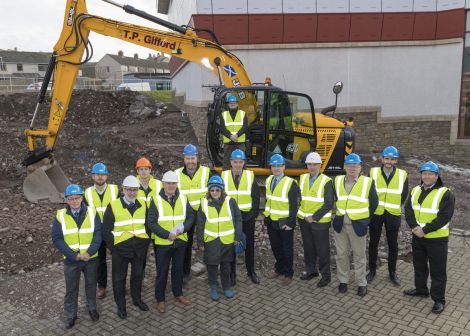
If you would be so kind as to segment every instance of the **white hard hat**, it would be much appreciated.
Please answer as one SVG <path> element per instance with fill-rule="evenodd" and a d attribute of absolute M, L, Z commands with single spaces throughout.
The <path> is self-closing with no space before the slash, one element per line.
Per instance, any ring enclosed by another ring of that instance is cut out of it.
<path fill-rule="evenodd" d="M 131 176 L 127 176 L 123 181 L 122 186 L 124 187 L 135 188 L 139 188 L 140 186 L 140 184 L 138 180 L 135 176 L 129 175 Z"/>
<path fill-rule="evenodd" d="M 163 175 L 162 182 L 178 183 L 179 181 L 178 177 L 176 173 L 170 170 L 171 171 L 168 171 Z"/>
<path fill-rule="evenodd" d="M 317 163 L 321 164 L 322 162 L 322 160 L 319 154 L 315 152 L 312 152 L 308 154 L 306 158 L 305 163 Z"/>

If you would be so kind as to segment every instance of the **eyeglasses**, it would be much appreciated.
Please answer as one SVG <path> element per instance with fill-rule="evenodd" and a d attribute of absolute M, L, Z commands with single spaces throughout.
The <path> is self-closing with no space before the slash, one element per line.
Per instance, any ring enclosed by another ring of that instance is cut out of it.
<path fill-rule="evenodd" d="M 209 191 L 212 193 L 213 192 L 221 192 L 221 189 L 217 188 L 213 188 Z"/>
<path fill-rule="evenodd" d="M 77 196 L 73 197 L 67 197 L 67 201 L 77 201 L 82 199 L 82 196 Z"/>

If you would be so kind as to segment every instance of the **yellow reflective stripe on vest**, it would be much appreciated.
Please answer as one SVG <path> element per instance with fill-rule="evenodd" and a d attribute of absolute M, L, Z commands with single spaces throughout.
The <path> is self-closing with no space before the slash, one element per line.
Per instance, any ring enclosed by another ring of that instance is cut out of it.
<path fill-rule="evenodd" d="M 158 194 L 154 200 L 154 204 L 155 204 L 158 210 L 158 225 L 164 229 L 170 232 L 174 229 L 173 228 L 183 223 L 186 218 L 186 212 L 187 200 L 184 195 L 179 194 L 175 201 L 173 208 L 170 203 Z M 172 245 L 174 242 L 166 238 L 163 238 L 152 232 L 151 237 L 156 245 Z M 184 241 L 188 241 L 186 232 L 181 234 L 177 236 L 177 238 Z"/>
<path fill-rule="evenodd" d="M 397 216 L 401 215 L 401 198 L 407 174 L 404 170 L 396 168 L 394 175 L 388 184 L 382 174 L 382 167 L 373 167 L 370 172 L 370 177 L 374 180 L 378 197 L 378 206 L 374 213 L 378 215 L 382 215 L 386 209 L 391 214 Z"/>
<path fill-rule="evenodd" d="M 86 252 L 92 243 L 95 226 L 95 219 L 96 213 L 92 207 L 87 207 L 86 217 L 81 225 L 80 230 L 72 216 L 68 215 L 65 208 L 57 211 L 56 218 L 60 225 L 65 243 L 73 250 L 82 254 Z M 95 258 L 98 254 L 97 252 L 90 257 Z M 66 216 L 67 216 L 69 224 L 67 226 L 67 221 Z"/>
<path fill-rule="evenodd" d="M 206 217 L 206 224 L 204 232 L 207 235 L 215 238 L 228 236 L 228 235 L 234 234 L 233 222 L 232 224 L 232 229 L 216 232 L 212 231 L 207 228 L 207 223 L 215 224 L 222 222 L 231 222 L 234 220 L 233 219 L 229 203 L 230 198 L 228 195 L 225 199 L 220 211 L 222 212 L 224 205 L 226 205 L 228 216 L 224 217 L 211 218 L 209 210 L 208 201 L 206 198 L 203 199 L 202 204 L 202 208 L 204 213 Z M 220 225 L 219 228 L 220 230 Z"/>
<path fill-rule="evenodd" d="M 377 193 L 383 193 L 396 194 L 401 195 L 403 191 L 404 184 L 406 177 L 406 171 L 397 168 L 396 170 L 396 174 L 395 175 L 392 179 L 396 177 L 395 176 L 398 176 L 398 188 L 379 188 L 378 189 L 377 184 L 379 177 L 379 173 L 382 169 L 379 167 L 375 167 L 371 169 L 371 178 L 375 181 L 376 185 L 376 189 Z"/>
<path fill-rule="evenodd" d="M 222 117 L 224 121 L 226 129 L 232 133 L 238 133 L 238 132 L 243 126 L 243 121 L 245 116 L 245 112 L 242 110 L 238 109 L 234 119 L 233 120 L 229 111 L 226 111 L 222 112 Z M 241 134 L 238 139 L 238 142 L 245 142 L 245 134 Z M 223 136 L 223 141 L 224 143 L 228 143 L 232 140 L 230 139 L 224 135 Z"/>
<path fill-rule="evenodd" d="M 95 209 L 98 213 L 100 218 L 102 219 L 105 211 L 109 203 L 117 198 L 118 192 L 118 187 L 113 184 L 107 184 L 106 188 L 101 199 L 94 185 L 85 190 L 85 198 L 89 206 Z"/>
<path fill-rule="evenodd" d="M 273 220 L 277 220 L 281 218 L 285 218 L 289 216 L 289 205 L 288 192 L 294 180 L 288 177 L 283 176 L 274 189 L 274 191 L 271 191 L 271 183 L 274 176 L 272 175 L 266 179 L 266 201 L 264 215 L 271 218 Z"/>
<path fill-rule="evenodd" d="M 368 194 L 372 181 L 371 177 L 359 176 L 356 182 L 353 186 L 349 194 L 347 192 L 344 186 L 345 175 L 335 177 L 335 181 L 337 201 L 336 202 L 337 214 L 345 216 L 347 213 L 351 220 L 358 220 L 370 217 L 369 210 L 369 203 Z M 360 195 L 354 194 L 360 191 Z M 352 205 L 347 201 L 353 201 Z"/>
<path fill-rule="evenodd" d="M 235 199 L 240 210 L 246 212 L 252 209 L 252 200 L 251 193 L 252 185 L 254 181 L 254 172 L 247 170 L 243 170 L 240 179 L 238 189 L 236 188 L 235 183 L 233 179 L 233 175 L 231 170 L 227 170 L 222 172 L 222 178 L 224 181 L 225 188 L 225 192 L 230 196 Z M 242 188 L 245 187 L 245 189 Z"/>
<path fill-rule="evenodd" d="M 168 216 L 164 216 L 163 202 L 163 198 L 159 195 L 156 196 L 155 203 L 156 204 L 158 211 L 158 220 L 165 221 L 184 221 L 186 217 L 186 203 L 187 201 L 185 196 L 180 194 L 177 200 L 176 201 L 180 200 L 182 202 L 183 206 L 183 214 L 179 216 L 173 216 L 175 215 Z"/>
<path fill-rule="evenodd" d="M 146 232 L 144 224 L 145 224 L 145 221 L 147 209 L 145 204 L 141 204 L 141 206 L 135 210 L 135 212 L 131 215 L 128 209 L 123 207 L 121 199 L 117 199 L 111 203 L 111 207 L 115 220 L 112 233 L 115 238 L 114 243 L 115 245 L 120 243 L 135 236 L 145 239 L 149 238 Z M 128 234 L 121 239 L 118 238 L 124 235 L 124 234 Z"/>
<path fill-rule="evenodd" d="M 137 224 L 145 224 L 145 219 L 140 219 L 136 218 L 138 219 L 131 219 L 119 221 L 116 221 L 114 224 L 114 226 L 123 226 Z"/>
<path fill-rule="evenodd" d="M 416 221 L 422 228 L 433 221 L 436 218 L 439 211 L 439 206 L 441 201 L 444 194 L 449 188 L 443 187 L 433 190 L 426 196 L 421 205 L 418 203 L 422 190 L 420 186 L 416 186 L 412 191 L 411 196 L 411 201 Z M 434 238 L 447 237 L 449 234 L 449 222 L 446 225 L 439 229 L 428 233 L 423 236 L 426 238 Z M 432 200 L 428 199 L 432 196 Z M 424 203 L 427 206 L 423 206 Z"/>
<path fill-rule="evenodd" d="M 145 234 L 146 234 L 146 230 L 144 229 L 138 229 L 138 230 L 120 231 L 112 231 L 113 236 L 119 237 L 124 233 L 130 233 L 134 235 Z"/>
<path fill-rule="evenodd" d="M 162 188 L 162 183 L 160 180 L 156 179 L 152 176 L 151 175 L 149 182 L 149 186 L 151 190 L 148 194 L 149 195 L 145 195 L 145 191 L 139 188 L 138 192 L 138 196 L 137 199 L 141 201 L 146 203 L 148 207 L 151 200 L 153 196 L 154 198 Z M 137 178 L 140 183 L 140 176 L 137 176 Z"/>
<path fill-rule="evenodd" d="M 188 201 L 194 210 L 198 210 L 200 203 L 200 199 L 206 195 L 207 191 L 207 184 L 209 177 L 210 173 L 210 169 L 203 166 L 199 166 L 199 169 L 195 173 L 192 179 L 183 172 L 184 167 L 179 168 L 174 171 L 179 176 L 178 187 L 181 194 L 186 196 Z M 191 186 L 195 184 L 198 187 L 193 188 Z"/>
<path fill-rule="evenodd" d="M 303 219 L 307 216 L 312 216 L 323 206 L 324 202 L 324 188 L 327 182 L 331 180 L 330 178 L 323 174 L 320 174 L 316 179 L 310 188 L 310 174 L 306 173 L 301 175 L 300 180 L 301 202 L 297 213 L 297 217 Z M 317 222 L 321 223 L 325 223 L 329 222 L 332 215 L 331 211 L 329 211 Z"/>

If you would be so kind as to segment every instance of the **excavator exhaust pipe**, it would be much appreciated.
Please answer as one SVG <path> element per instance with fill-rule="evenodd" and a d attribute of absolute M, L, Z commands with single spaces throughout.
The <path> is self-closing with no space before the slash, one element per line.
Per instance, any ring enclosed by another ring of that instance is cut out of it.
<path fill-rule="evenodd" d="M 23 191 L 25 196 L 29 202 L 36 203 L 43 201 L 48 201 L 54 203 L 64 203 L 64 196 L 63 196 L 65 189 L 70 183 L 59 165 L 49 158 L 45 158 L 40 161 L 28 166 L 28 173 L 23 185 Z"/>

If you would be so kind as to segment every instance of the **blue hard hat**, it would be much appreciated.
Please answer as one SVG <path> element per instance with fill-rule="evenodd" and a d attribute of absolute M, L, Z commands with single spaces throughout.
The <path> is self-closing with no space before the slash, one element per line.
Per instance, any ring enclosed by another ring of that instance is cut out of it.
<path fill-rule="evenodd" d="M 238 160 L 236 159 L 245 160 L 246 162 L 246 157 L 245 153 L 241 150 L 240 149 L 236 149 L 231 153 L 230 160 Z"/>
<path fill-rule="evenodd" d="M 352 164 L 362 164 L 362 161 L 359 155 L 354 153 L 350 153 L 346 158 L 344 163 L 345 165 Z"/>
<path fill-rule="evenodd" d="M 225 186 L 223 179 L 219 176 L 217 175 L 215 175 L 211 177 L 208 182 L 208 190 L 209 190 L 213 187 L 217 187 L 223 190 L 224 190 Z"/>
<path fill-rule="evenodd" d="M 233 95 L 229 95 L 227 98 L 226 102 L 227 100 L 227 103 L 239 102 L 238 101 L 237 97 Z"/>
<path fill-rule="evenodd" d="M 81 187 L 75 184 L 71 184 L 67 186 L 65 190 L 64 195 L 66 197 L 74 195 L 83 195 L 83 191 Z"/>
<path fill-rule="evenodd" d="M 271 156 L 269 163 L 270 166 L 275 165 L 285 165 L 285 160 L 283 156 L 279 154 L 273 154 L 275 155 Z"/>
<path fill-rule="evenodd" d="M 400 157 L 399 152 L 396 147 L 392 146 L 388 146 L 383 150 L 382 155 L 383 157 L 398 158 Z"/>
<path fill-rule="evenodd" d="M 91 171 L 92 174 L 107 174 L 109 173 L 106 165 L 100 162 L 95 164 L 94 164 Z"/>
<path fill-rule="evenodd" d="M 439 175 L 440 171 L 440 170 L 437 164 L 432 161 L 429 161 L 425 163 L 421 166 L 420 173 L 422 173 L 425 171 L 433 172 Z"/>
<path fill-rule="evenodd" d="M 195 145 L 191 144 L 189 144 L 184 147 L 183 154 L 185 156 L 197 156 L 199 154 L 198 149 Z"/>

